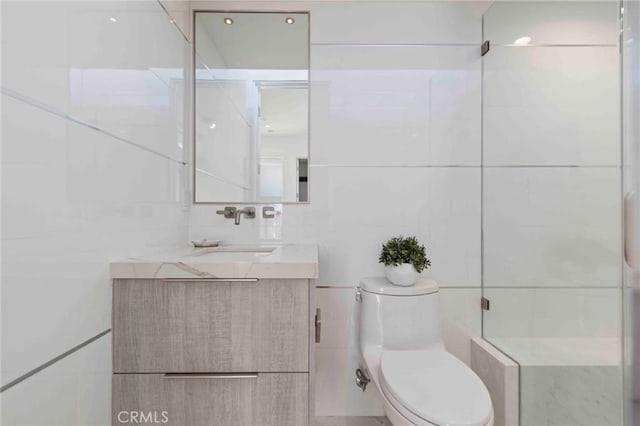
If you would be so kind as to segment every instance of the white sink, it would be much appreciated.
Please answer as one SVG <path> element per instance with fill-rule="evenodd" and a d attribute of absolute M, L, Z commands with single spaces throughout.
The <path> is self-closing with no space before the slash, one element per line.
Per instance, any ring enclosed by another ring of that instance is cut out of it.
<path fill-rule="evenodd" d="M 267 255 L 272 253 L 278 247 L 268 246 L 247 246 L 239 245 L 237 246 L 221 246 L 215 247 L 199 248 L 188 254 L 189 257 L 209 256 L 218 254 L 220 255 L 236 253 L 241 253 L 253 255 Z"/>

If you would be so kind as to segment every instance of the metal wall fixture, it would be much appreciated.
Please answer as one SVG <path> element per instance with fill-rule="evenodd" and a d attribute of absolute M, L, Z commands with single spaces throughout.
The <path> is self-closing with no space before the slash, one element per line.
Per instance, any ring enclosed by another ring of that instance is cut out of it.
<path fill-rule="evenodd" d="M 356 302 L 362 302 L 362 295 L 361 288 L 358 286 L 356 289 L 355 298 Z"/>
<path fill-rule="evenodd" d="M 256 211 L 255 207 L 246 207 L 242 209 L 237 208 L 232 206 L 225 206 L 223 210 L 217 210 L 215 214 L 222 215 L 227 219 L 234 219 L 236 225 L 240 225 L 240 218 L 242 214 L 249 219 L 255 219 L 256 215 Z M 266 206 L 262 208 L 262 218 L 267 219 L 272 219 L 281 213 L 272 206 Z"/>
<path fill-rule="evenodd" d="M 235 222 L 234 220 L 235 225 L 240 225 L 240 220 L 242 215 L 244 214 L 246 218 L 251 219 L 255 219 L 255 207 L 246 207 L 242 209 L 236 209 L 234 216 Z"/>
<path fill-rule="evenodd" d="M 366 388 L 370 381 L 369 377 L 366 375 L 362 369 L 359 368 L 355 370 L 356 378 L 355 382 L 358 387 L 362 389 L 363 393 L 366 389 Z"/>
<path fill-rule="evenodd" d="M 265 219 L 269 219 L 273 218 L 280 213 L 274 209 L 276 208 L 272 206 L 266 206 L 262 208 L 262 217 Z"/>
<path fill-rule="evenodd" d="M 225 206 L 223 210 L 217 210 L 215 214 L 222 215 L 227 219 L 234 219 L 235 225 L 240 225 L 240 221 L 242 214 L 248 219 L 255 219 L 256 216 L 255 211 L 255 207 L 245 207 L 241 209 L 231 206 Z"/>
<path fill-rule="evenodd" d="M 217 210 L 215 214 L 222 215 L 227 219 L 231 219 L 235 218 L 235 213 L 237 209 L 236 207 L 228 206 L 224 207 L 224 210 Z"/>

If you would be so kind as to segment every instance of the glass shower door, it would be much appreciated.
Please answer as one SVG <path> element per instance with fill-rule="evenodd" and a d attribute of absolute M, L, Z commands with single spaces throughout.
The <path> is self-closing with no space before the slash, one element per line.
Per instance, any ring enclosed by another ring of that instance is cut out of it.
<path fill-rule="evenodd" d="M 638 167 L 640 163 L 640 93 L 640 3 L 636 1 L 623 1 L 621 9 L 622 21 L 621 51 L 622 57 L 622 86 L 623 158 L 624 226 L 624 241 L 625 261 L 623 265 L 624 279 L 623 293 L 624 323 L 624 351 L 625 407 L 626 425 L 640 425 L 640 370 L 637 364 L 640 358 L 640 209 L 638 205 L 640 197 L 640 173 Z"/>
<path fill-rule="evenodd" d="M 621 219 L 621 166 L 619 34 L 619 7 L 614 3 L 580 2 L 497 2 L 483 15 L 484 40 L 490 40 L 490 49 L 483 57 L 482 221 L 483 231 L 483 296 L 490 300 L 490 310 L 483 311 L 483 337 L 520 364 L 520 418 L 522 426 L 538 426 L 547 424 L 608 426 L 622 424 L 621 343 L 621 284 L 622 280 Z"/>

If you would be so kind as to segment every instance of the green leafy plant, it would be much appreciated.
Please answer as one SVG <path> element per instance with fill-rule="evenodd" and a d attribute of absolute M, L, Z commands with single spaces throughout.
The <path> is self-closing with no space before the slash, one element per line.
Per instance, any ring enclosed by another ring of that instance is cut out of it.
<path fill-rule="evenodd" d="M 420 244 L 416 237 L 405 237 L 400 236 L 392 238 L 383 244 L 379 258 L 379 262 L 387 266 L 398 266 L 404 263 L 409 263 L 413 265 L 418 273 L 422 272 L 423 270 L 428 269 L 431 264 L 430 260 L 426 256 L 425 246 Z"/>

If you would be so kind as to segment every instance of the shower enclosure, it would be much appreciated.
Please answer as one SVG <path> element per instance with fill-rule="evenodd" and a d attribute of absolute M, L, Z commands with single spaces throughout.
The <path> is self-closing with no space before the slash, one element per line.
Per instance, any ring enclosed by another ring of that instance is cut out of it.
<path fill-rule="evenodd" d="M 623 312 L 630 320 L 629 295 L 623 292 L 629 279 L 624 260 L 624 211 L 632 211 L 623 196 L 637 186 L 631 176 L 631 156 L 623 148 L 623 86 L 620 36 L 622 11 L 618 2 L 495 2 L 483 15 L 482 93 L 482 269 L 483 297 L 489 301 L 489 310 L 483 310 L 483 337 L 520 365 L 520 422 L 521 426 L 566 425 L 612 426 L 632 423 L 623 406 L 623 353 L 629 354 L 629 339 L 622 339 L 625 332 Z"/>

